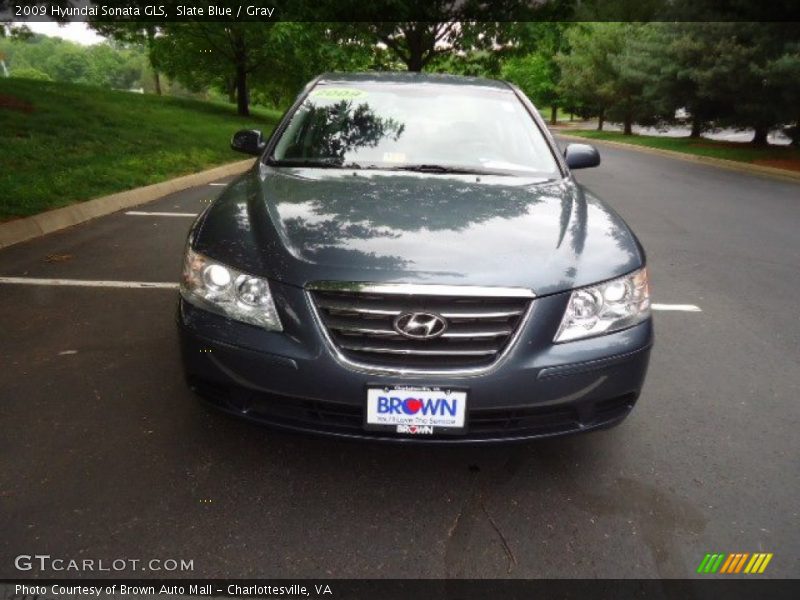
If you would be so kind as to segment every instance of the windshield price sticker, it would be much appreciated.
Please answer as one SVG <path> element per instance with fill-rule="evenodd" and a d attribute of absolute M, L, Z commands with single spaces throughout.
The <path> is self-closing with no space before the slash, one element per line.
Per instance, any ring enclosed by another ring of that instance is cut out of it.
<path fill-rule="evenodd" d="M 332 88 L 322 87 L 311 92 L 310 96 L 317 98 L 325 98 L 338 100 L 358 98 L 366 95 L 366 93 L 362 90 L 350 88 Z"/>

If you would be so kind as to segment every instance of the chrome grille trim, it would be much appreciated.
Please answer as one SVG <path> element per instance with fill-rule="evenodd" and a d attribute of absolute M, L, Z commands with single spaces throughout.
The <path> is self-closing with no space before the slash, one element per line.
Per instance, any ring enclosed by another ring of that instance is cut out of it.
<path fill-rule="evenodd" d="M 492 349 L 482 350 L 423 350 L 399 349 L 383 347 L 376 347 L 352 344 L 342 343 L 339 345 L 347 349 L 365 352 L 369 352 L 389 354 L 426 356 L 486 356 L 495 354 L 499 351 Z"/>
<path fill-rule="evenodd" d="M 351 320 L 346 317 L 331 313 L 329 308 L 325 322 L 329 329 L 344 333 L 365 334 L 394 337 L 400 340 L 406 339 L 399 334 L 387 323 L 378 322 L 373 326 L 366 326 L 363 321 Z M 512 334 L 513 330 L 507 326 L 500 328 L 496 325 L 472 326 L 462 326 L 462 331 L 446 331 L 440 337 L 445 338 L 490 338 L 507 336 Z M 320 306 L 324 303 L 317 302 Z M 497 318 L 495 317 L 483 317 L 487 318 Z"/>
<path fill-rule="evenodd" d="M 480 375 L 497 368 L 515 344 L 532 312 L 534 293 L 520 288 L 489 288 L 470 286 L 456 286 L 388 284 L 375 285 L 362 283 L 320 282 L 306 286 L 307 302 L 326 343 L 336 358 L 348 367 L 369 373 L 403 375 Z M 446 318 L 450 325 L 445 333 L 434 340 L 411 340 L 396 332 L 392 324 L 393 318 L 404 313 L 416 311 L 434 313 Z"/>
<path fill-rule="evenodd" d="M 354 312 L 362 314 L 368 314 L 386 316 L 397 316 L 404 312 L 402 308 L 391 309 L 359 306 L 355 306 L 350 303 L 344 302 L 339 302 L 328 299 L 319 299 L 318 304 L 319 308 L 335 310 L 339 310 L 343 312 Z M 439 313 L 442 317 L 449 318 L 505 318 L 515 316 L 522 314 L 522 310 L 510 308 L 506 310 L 496 310 L 492 312 L 444 311 Z"/>
<path fill-rule="evenodd" d="M 471 286 L 423 284 L 383 283 L 379 284 L 364 282 L 319 281 L 306 285 L 308 290 L 353 292 L 383 294 L 412 295 L 461 296 L 481 298 L 534 298 L 535 294 L 530 289 L 515 287 Z"/>
<path fill-rule="evenodd" d="M 499 311 L 480 313 L 452 311 L 439 313 L 446 318 L 460 318 L 464 319 L 473 318 L 504 318 L 521 315 L 525 310 L 507 310 L 505 311 Z"/>

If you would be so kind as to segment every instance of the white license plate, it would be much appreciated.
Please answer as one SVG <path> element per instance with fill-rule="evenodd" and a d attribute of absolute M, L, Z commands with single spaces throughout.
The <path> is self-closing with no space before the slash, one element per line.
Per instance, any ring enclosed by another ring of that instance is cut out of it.
<path fill-rule="evenodd" d="M 371 429 L 392 430 L 396 432 L 414 435 L 430 435 L 436 433 L 462 433 L 465 427 L 467 392 L 433 387 L 401 386 L 368 388 L 365 427 Z"/>

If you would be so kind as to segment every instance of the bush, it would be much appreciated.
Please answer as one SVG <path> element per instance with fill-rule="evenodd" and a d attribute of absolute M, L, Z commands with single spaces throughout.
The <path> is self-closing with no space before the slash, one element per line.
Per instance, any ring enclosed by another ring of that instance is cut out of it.
<path fill-rule="evenodd" d="M 10 71 L 10 75 L 12 78 L 45 81 L 52 81 L 52 78 L 46 73 L 38 69 L 31 67 L 20 67 Z"/>

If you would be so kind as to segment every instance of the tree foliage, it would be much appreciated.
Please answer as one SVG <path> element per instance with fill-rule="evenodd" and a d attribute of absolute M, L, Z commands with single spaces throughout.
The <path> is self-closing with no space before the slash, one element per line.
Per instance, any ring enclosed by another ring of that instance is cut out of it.
<path fill-rule="evenodd" d="M 34 34 L 23 40 L 12 37 L 0 39 L 0 51 L 4 56 L 11 76 L 27 78 L 47 79 L 55 81 L 78 83 L 123 90 L 140 87 L 142 79 L 145 62 L 143 53 L 135 47 L 126 47 L 105 43 L 87 47 L 57 38 Z"/>
<path fill-rule="evenodd" d="M 351 24 L 352 37 L 360 39 L 370 45 L 381 44 L 409 71 L 421 71 L 434 64 L 441 64 L 438 59 L 448 56 L 452 57 L 463 56 L 478 52 L 495 52 L 502 49 L 510 40 L 509 35 L 513 30 L 507 22 L 509 17 L 529 14 L 530 3 L 523 0 L 496 0 L 490 3 L 479 0 L 392 0 L 387 9 L 380 4 L 366 5 L 359 0 L 337 0 L 333 6 L 357 7 L 362 21 Z M 407 15 L 415 20 L 388 21 L 384 19 L 387 11 L 394 15 Z M 452 65 L 460 65 L 456 59 Z"/>
<path fill-rule="evenodd" d="M 561 52 L 555 59 L 561 70 L 561 80 L 557 87 L 565 102 L 577 107 L 578 113 L 598 115 L 600 129 L 606 117 L 624 120 L 626 133 L 630 133 L 632 123 L 647 113 L 646 99 L 642 96 L 643 84 L 642 79 L 630 66 L 630 43 L 640 35 L 642 26 L 630 23 L 585 23 L 567 32 L 567 41 L 570 53 Z"/>
<path fill-rule="evenodd" d="M 254 22 L 230 20 L 138 23 L 133 21 L 93 22 L 92 27 L 115 42 L 91 48 L 47 43 L 41 36 L 32 36 L 25 51 L 14 45 L 22 38 L 0 38 L 10 69 L 34 69 L 55 80 L 90 83 L 107 87 L 161 89 L 161 73 L 171 94 L 179 87 L 199 93 L 221 94 L 237 104 L 239 114 L 248 115 L 251 102 L 284 108 L 308 80 L 324 71 L 427 70 L 506 79 L 516 83 L 538 106 L 553 108 L 553 122 L 560 108 L 585 117 L 598 116 L 600 128 L 607 119 L 621 122 L 628 133 L 634 124 L 663 125 L 686 119 L 694 136 L 719 127 L 749 128 L 755 131 L 754 142 L 765 143 L 768 131 L 782 127 L 800 144 L 800 22 L 674 21 L 642 22 L 581 22 L 553 20 L 580 17 L 643 19 L 685 14 L 709 14 L 714 0 L 644 0 L 584 1 L 560 0 L 539 5 L 525 0 L 389 0 L 388 6 L 366 5 L 360 0 L 296 0 L 281 17 L 290 20 Z M 524 7 L 535 6 L 551 20 L 508 21 Z M 362 21 L 346 23 L 309 20 L 343 11 L 359 15 Z M 404 16 L 415 20 L 386 22 L 387 15 Z M 238 0 L 220 0 L 217 5 L 238 5 Z"/>
<path fill-rule="evenodd" d="M 579 112 L 599 116 L 599 127 L 608 118 L 623 121 L 626 133 L 630 133 L 632 123 L 651 124 L 675 121 L 677 110 L 683 109 L 689 114 L 693 136 L 713 127 L 752 128 L 755 132 L 753 143 L 765 144 L 769 130 L 785 125 L 796 124 L 788 130 L 795 135 L 800 94 L 800 24 L 796 23 L 584 23 L 570 30 L 567 37 L 571 51 L 558 55 L 557 62 L 561 68 L 561 79 L 558 88 L 566 101 L 580 107 Z"/>
<path fill-rule="evenodd" d="M 538 106 L 550 106 L 552 110 L 551 121 L 556 123 L 558 106 L 569 106 L 560 92 L 558 85 L 561 78 L 561 68 L 557 58 L 559 54 L 567 54 L 569 50 L 569 41 L 566 34 L 573 25 L 566 23 L 554 23 L 537 22 L 520 24 L 515 33 L 509 36 L 516 41 L 517 52 L 503 63 L 502 77 L 517 84 Z"/>
<path fill-rule="evenodd" d="M 161 68 L 155 48 L 155 40 L 159 30 L 158 24 L 150 22 L 120 21 L 94 20 L 90 22 L 91 27 L 100 34 L 124 44 L 139 46 L 144 48 L 153 77 L 154 89 L 157 94 L 161 96 L 162 90 L 160 75 Z"/>
<path fill-rule="evenodd" d="M 281 22 L 263 23 L 230 21 L 222 23 L 195 22 L 187 23 L 163 23 L 155 43 L 155 54 L 159 65 L 165 72 L 191 89 L 214 86 L 225 91 L 231 99 L 236 99 L 239 115 L 247 115 L 253 87 L 257 96 L 270 100 L 273 105 L 283 104 L 310 79 L 324 69 L 339 69 L 360 70 L 368 66 L 369 58 L 361 46 L 336 43 L 341 32 L 336 25 L 312 22 Z"/>

